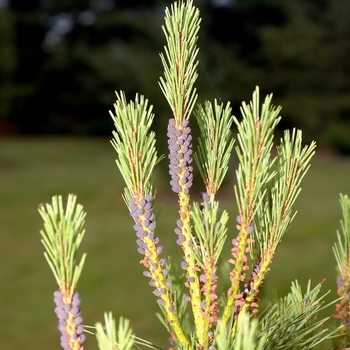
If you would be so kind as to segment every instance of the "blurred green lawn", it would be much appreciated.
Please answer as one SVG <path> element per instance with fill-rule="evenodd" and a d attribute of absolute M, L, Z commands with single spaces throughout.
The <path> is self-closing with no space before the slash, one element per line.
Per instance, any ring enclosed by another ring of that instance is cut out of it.
<path fill-rule="evenodd" d="M 0 301 L 1 308 L 0 329 L 0 343 L 2 349 L 60 349 L 52 294 L 56 287 L 52 274 L 44 259 L 39 232 L 43 225 L 37 210 L 39 204 L 51 201 L 52 195 L 75 193 L 87 212 L 86 233 L 82 248 L 88 255 L 78 289 L 81 296 L 84 323 L 90 325 L 102 320 L 104 311 L 113 311 L 114 317 L 124 316 L 131 319 L 131 324 L 137 334 L 166 347 L 168 337 L 155 316 L 158 309 L 147 280 L 142 275 L 142 268 L 139 264 L 140 256 L 136 251 L 135 236 L 132 230 L 132 223 L 121 196 L 123 184 L 114 161 L 115 153 L 107 138 L 4 138 L 0 140 Z M 310 277 L 315 284 L 325 278 L 324 291 L 333 290 L 330 298 L 335 296 L 335 262 L 332 252 L 332 245 L 335 240 L 340 218 L 339 192 L 350 194 L 350 159 L 334 157 L 321 154 L 314 159 L 310 170 L 303 183 L 303 189 L 297 204 L 298 214 L 290 230 L 278 250 L 265 283 L 263 297 L 270 301 L 275 289 L 280 297 L 287 293 L 292 280 L 298 279 L 304 287 Z M 156 203 L 164 202 L 157 229 L 165 255 L 174 254 L 179 257 L 181 253 L 174 241 L 173 227 L 176 219 L 176 195 L 161 190 Z M 233 199 L 226 194 L 233 194 L 232 185 L 223 192 L 222 205 L 229 210 L 231 227 L 237 214 Z M 93 337 L 89 335 L 85 348 L 96 349 L 97 345 Z M 156 179 L 163 187 L 167 179 L 159 173 Z M 232 229 L 227 244 L 236 232 Z"/>

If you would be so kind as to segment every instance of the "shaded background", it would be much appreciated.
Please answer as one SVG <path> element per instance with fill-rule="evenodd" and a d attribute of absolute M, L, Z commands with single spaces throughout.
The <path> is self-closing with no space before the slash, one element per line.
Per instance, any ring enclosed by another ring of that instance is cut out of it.
<path fill-rule="evenodd" d="M 80 134 L 93 135 L 110 133 L 111 124 L 108 112 L 115 98 L 113 91 L 123 89 L 131 99 L 136 92 L 144 94 L 155 107 L 156 117 L 155 129 L 163 128 L 170 113 L 158 86 L 158 79 L 162 72 L 159 56 L 165 41 L 160 27 L 163 21 L 164 9 L 171 2 L 163 0 L 134 1 L 100 0 L 2 0 L 0 15 L 0 133 L 51 134 Z M 307 140 L 316 139 L 319 145 L 345 153 L 350 153 L 350 24 L 350 2 L 346 0 L 198 0 L 194 2 L 200 9 L 203 20 L 199 39 L 200 55 L 198 88 L 201 100 L 217 98 L 232 102 L 235 114 L 239 114 L 239 106 L 242 100 L 249 100 L 255 85 L 260 85 L 263 94 L 273 92 L 275 96 L 275 103 L 283 106 L 283 127 L 302 127 Z"/>
<path fill-rule="evenodd" d="M 123 184 L 113 161 L 115 154 L 108 141 L 113 125 L 107 110 L 112 109 L 116 90 L 125 90 L 128 98 L 133 98 L 136 92 L 144 94 L 154 106 L 157 138 L 160 153 L 165 153 L 165 132 L 170 110 L 157 84 L 162 72 L 159 56 L 165 41 L 161 28 L 165 8 L 171 1 L 63 0 L 0 0 L 0 289 L 0 347 L 7 349 L 60 349 L 52 299 L 55 283 L 45 262 L 38 232 L 43 226 L 36 209 L 39 203 L 48 202 L 54 194 L 76 193 L 87 211 L 87 233 L 81 250 L 89 253 L 79 286 L 85 323 L 91 325 L 103 319 L 103 312 L 111 310 L 117 319 L 120 315 L 129 317 L 137 334 L 166 347 L 168 337 L 154 315 L 158 308 L 140 266 L 131 222 L 121 196 Z M 326 278 L 324 291 L 332 289 L 328 301 L 335 297 L 335 262 L 331 249 L 340 220 L 339 192 L 349 193 L 350 113 L 350 2 L 346 0 L 195 0 L 203 18 L 199 38 L 200 46 L 197 87 L 201 101 L 214 98 L 232 102 L 234 114 L 238 116 L 241 100 L 249 101 L 255 85 L 260 85 L 262 95 L 274 92 L 273 103 L 283 105 L 280 129 L 296 127 L 303 129 L 305 142 L 315 139 L 318 144 L 318 153 L 303 185 L 303 190 L 296 206 L 299 211 L 290 231 L 277 253 L 263 291 L 265 300 L 271 300 L 275 289 L 280 297 L 286 294 L 293 279 L 298 278 L 304 287 L 310 277 L 314 284 Z M 176 196 L 168 192 L 168 178 L 165 160 L 156 172 L 157 204 L 165 203 L 158 224 L 158 230 L 165 253 L 181 259 L 181 253 L 174 243 L 173 227 L 177 217 Z M 232 187 L 236 163 L 233 159 L 232 169 L 221 199 L 230 216 L 230 235 L 235 234 L 234 219 L 237 215 Z M 87 342 L 87 348 L 97 348 L 91 336 Z"/>

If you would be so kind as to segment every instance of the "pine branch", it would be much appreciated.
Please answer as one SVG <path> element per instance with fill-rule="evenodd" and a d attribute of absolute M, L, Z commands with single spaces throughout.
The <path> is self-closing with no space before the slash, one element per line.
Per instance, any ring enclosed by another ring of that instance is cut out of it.
<path fill-rule="evenodd" d="M 148 101 L 137 95 L 134 101 L 127 103 L 124 93 L 119 93 L 115 105 L 115 115 L 110 112 L 117 130 L 113 132 L 114 139 L 112 143 L 118 155 L 116 162 L 126 184 L 124 198 L 132 216 L 135 222 L 134 228 L 137 238 L 138 251 L 143 257 L 140 263 L 145 266 L 144 276 L 150 278 L 150 285 L 155 288 L 153 293 L 157 298 L 159 304 L 165 313 L 171 329 L 174 334 L 174 338 L 183 343 L 189 343 L 180 324 L 174 302 L 171 298 L 170 285 L 167 280 L 168 272 L 164 267 L 166 262 L 164 258 L 159 258 L 163 248 L 159 244 L 159 239 L 155 234 L 156 225 L 155 216 L 153 212 L 152 174 L 155 166 L 159 161 L 155 147 L 155 134 L 150 129 L 153 119 L 151 112 L 152 107 L 148 107 Z"/>
<path fill-rule="evenodd" d="M 83 255 L 79 263 L 77 263 L 77 253 L 85 232 L 83 228 L 86 214 L 83 210 L 82 206 L 76 203 L 76 196 L 69 194 L 66 209 L 63 208 L 63 201 L 61 196 L 54 196 L 52 199 L 52 204 L 41 205 L 38 210 L 44 222 L 45 231 L 41 230 L 42 242 L 46 251 L 44 255 L 53 273 L 60 290 L 54 292 L 55 312 L 59 321 L 59 329 L 61 333 L 61 346 L 65 349 L 83 349 L 82 343 L 84 342 L 85 337 L 80 308 L 80 300 L 79 295 L 75 290 L 86 258 L 86 254 Z"/>
<path fill-rule="evenodd" d="M 247 294 L 243 308 L 247 308 L 251 305 L 257 308 L 258 295 L 263 283 L 265 276 L 268 271 L 278 245 L 282 240 L 292 221 L 295 216 L 296 212 L 293 212 L 293 206 L 301 190 L 301 182 L 309 168 L 311 159 L 314 154 L 315 143 L 311 143 L 311 145 L 302 147 L 302 136 L 301 131 L 293 130 L 291 136 L 289 131 L 285 131 L 284 137 L 281 141 L 281 145 L 277 148 L 276 174 L 265 187 L 265 195 L 261 203 L 257 209 L 256 216 L 254 220 L 254 239 L 257 245 L 253 246 L 251 257 L 259 257 L 247 286 Z"/>
<path fill-rule="evenodd" d="M 123 196 L 133 221 L 138 252 L 142 255 L 143 275 L 148 278 L 161 310 L 159 317 L 171 335 L 172 350 L 312 349 L 326 339 L 340 335 L 343 348 L 347 347 L 350 325 L 349 309 L 350 273 L 350 199 L 346 196 L 341 196 L 343 215 L 342 232 L 333 248 L 339 270 L 337 316 L 345 326 L 329 332 L 324 326 L 328 318 L 317 320 L 318 313 L 330 305 L 323 302 L 326 294 L 319 296 L 322 282 L 312 290 L 310 282 L 304 294 L 297 282 L 293 283 L 290 293 L 258 315 L 259 294 L 275 253 L 296 214 L 293 206 L 301 190 L 301 182 L 309 168 L 315 147 L 315 142 L 303 147 L 301 130 L 286 131 L 277 149 L 276 155 L 272 156 L 274 131 L 279 121 L 281 108 L 271 105 L 272 95 L 268 95 L 260 108 L 258 87 L 254 90 L 251 104 L 241 103 L 242 122 L 232 116 L 230 104 L 206 103 L 199 105 L 195 114 L 200 132 L 197 152 L 193 155 L 192 134 L 190 119 L 197 97 L 195 85 L 197 77 L 197 36 L 201 20 L 192 0 L 181 0 L 166 8 L 163 30 L 166 40 L 165 52 L 160 55 L 165 75 L 160 78 L 159 85 L 170 106 L 172 115 L 168 124 L 169 171 L 171 189 L 178 195 L 179 215 L 175 230 L 177 242 L 183 251 L 182 274 L 178 274 L 170 259 L 161 258 L 163 248 L 156 234 L 156 218 L 154 210 L 153 170 L 162 157 L 158 157 L 155 145 L 156 139 L 151 127 L 154 116 L 145 96 L 137 95 L 133 101 L 127 102 L 124 92 L 116 93 L 115 111 L 110 113 L 115 125 L 112 144 L 117 153 L 116 163 L 126 185 Z M 85 232 L 83 228 L 85 216 L 82 206 L 76 204 L 76 196 L 69 195 L 65 211 L 60 197 L 53 197 L 52 205 L 40 206 L 39 211 L 44 221 L 45 231 L 41 231 L 45 257 L 60 288 L 54 294 L 62 347 L 66 349 L 82 349 L 84 338 L 79 295 L 75 290 L 83 267 L 86 255 L 77 264 L 77 252 Z M 232 241 L 228 292 L 219 301 L 217 268 L 227 235 L 228 211 L 219 211 L 219 203 L 215 198 L 226 175 L 234 143 L 231 133 L 232 121 L 236 124 L 238 131 L 236 151 L 238 158 L 237 183 L 234 188 L 238 208 L 237 223 L 238 234 Z M 111 313 L 105 315 L 105 326 L 96 323 L 96 337 L 101 350 L 146 348 L 159 349 L 156 345 L 134 336 L 128 320 L 120 318 L 118 330 Z M 193 181 L 192 155 L 197 164 L 205 186 L 205 192 L 200 192 L 201 202 L 192 202 L 189 196 Z"/>
<path fill-rule="evenodd" d="M 235 266 L 230 274 L 231 286 L 228 292 L 227 301 L 222 318 L 227 325 L 235 306 L 238 313 L 240 308 L 245 302 L 244 298 L 245 294 L 239 292 L 241 282 L 245 280 L 246 276 L 245 270 L 249 270 L 247 254 L 254 239 L 249 237 L 253 230 L 253 217 L 257 210 L 265 195 L 264 186 L 276 175 L 271 169 L 274 162 L 271 158 L 271 150 L 273 142 L 273 135 L 274 129 L 279 121 L 280 117 L 278 117 L 280 108 L 275 108 L 271 106 L 271 95 L 266 98 L 260 114 L 259 97 L 259 89 L 257 87 L 253 94 L 253 99 L 249 106 L 243 103 L 241 110 L 243 117 L 241 122 L 234 118 L 238 131 L 237 137 L 239 144 L 236 148 L 237 155 L 240 163 L 237 172 L 237 186 L 235 186 L 235 191 L 239 212 L 237 219 L 238 223 L 237 228 L 239 232 L 237 237 L 233 242 L 232 254 L 234 258 L 229 261 Z M 231 336 L 234 337 L 234 331 Z"/>
<path fill-rule="evenodd" d="M 325 322 L 329 319 L 329 317 L 318 320 L 317 316 L 320 311 L 335 303 L 335 301 L 325 304 L 324 299 L 329 292 L 319 296 L 322 283 L 319 283 L 315 288 L 311 289 L 311 282 L 309 281 L 305 294 L 296 280 L 292 285 L 290 293 L 285 297 L 281 299 L 275 305 L 270 305 L 265 314 L 263 314 L 260 325 L 260 336 L 268 339 L 264 347 L 265 350 L 286 349 L 311 349 L 325 340 L 336 336 L 337 329 L 330 331 L 324 327 Z"/>
<path fill-rule="evenodd" d="M 340 194 L 340 202 L 342 210 L 341 232 L 337 231 L 337 241 L 333 247 L 333 252 L 335 256 L 337 264 L 338 274 L 339 276 L 337 280 L 337 292 L 340 298 L 340 302 L 336 306 L 337 313 L 335 317 L 341 320 L 341 324 L 344 325 L 345 330 L 339 337 L 339 348 L 350 347 L 350 300 L 349 296 L 350 290 L 350 200 L 348 196 Z"/>
<path fill-rule="evenodd" d="M 208 340 L 205 330 L 208 321 L 202 317 L 200 282 L 197 273 L 199 269 L 196 263 L 193 240 L 191 231 L 190 202 L 189 190 L 192 185 L 193 176 L 192 159 L 192 141 L 191 130 L 189 126 L 189 118 L 192 112 L 197 96 L 194 84 L 197 78 L 196 68 L 198 63 L 196 59 L 198 49 L 196 44 L 200 21 L 198 9 L 193 6 L 193 2 L 189 0 L 186 4 L 182 1 L 172 5 L 170 10 L 166 9 L 164 32 L 167 42 L 164 48 L 165 54 L 160 54 L 164 69 L 164 78 L 160 78 L 160 86 L 170 106 L 173 116 L 169 121 L 168 128 L 168 142 L 170 163 L 169 168 L 172 190 L 179 195 L 179 219 L 175 231 L 178 236 L 177 242 L 182 248 L 184 255 L 184 259 L 181 266 L 186 272 L 188 290 L 190 295 L 184 297 L 191 303 L 198 343 L 206 349 Z"/>
<path fill-rule="evenodd" d="M 302 148 L 301 132 L 293 130 L 292 135 L 287 130 L 277 150 L 277 156 L 271 160 L 271 151 L 273 143 L 273 132 L 280 118 L 278 116 L 280 108 L 271 107 L 271 96 L 267 97 L 262 107 L 261 115 L 259 115 L 258 96 L 258 89 L 253 93 L 253 101 L 249 107 L 242 105 L 243 118 L 242 122 L 237 124 L 239 132 L 238 136 L 239 144 L 237 151 L 240 163 L 237 173 L 237 186 L 235 190 L 240 213 L 237 218 L 239 234 L 233 241 L 232 255 L 234 259 L 229 260 L 234 266 L 231 275 L 231 287 L 228 294 L 228 298 L 223 317 L 227 323 L 234 305 L 236 315 L 241 312 L 249 311 L 256 312 L 259 300 L 258 295 L 278 245 L 281 241 L 295 214 L 291 209 L 300 191 L 300 183 L 309 168 L 310 161 L 314 153 L 315 143 Z M 246 280 L 246 275 L 245 271 L 249 269 L 247 252 L 249 253 L 254 265 L 250 276 L 240 291 L 240 283 Z M 236 325 L 232 331 L 232 340 L 235 336 Z"/>
<path fill-rule="evenodd" d="M 196 260 L 201 272 L 199 279 L 201 287 L 202 298 L 201 300 L 202 316 L 208 320 L 205 324 L 204 332 L 207 334 L 212 333 L 215 328 L 218 321 L 219 313 L 218 305 L 217 284 L 218 277 L 216 273 L 218 263 L 226 238 L 228 215 L 225 210 L 219 217 L 219 202 L 204 202 L 200 207 L 197 203 L 193 203 L 192 212 L 191 212 L 195 242 L 197 247 L 196 256 Z M 213 336 L 209 336 L 209 343 L 211 343 Z"/>

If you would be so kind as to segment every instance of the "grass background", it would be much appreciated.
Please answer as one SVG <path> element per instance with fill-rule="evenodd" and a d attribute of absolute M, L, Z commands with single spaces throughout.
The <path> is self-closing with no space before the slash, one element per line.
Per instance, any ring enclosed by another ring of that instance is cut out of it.
<path fill-rule="evenodd" d="M 140 256 L 136 251 L 135 235 L 132 229 L 132 222 L 121 197 L 123 184 L 114 161 L 116 155 L 107 138 L 4 138 L 0 140 L 0 342 L 2 349 L 60 349 L 52 294 L 56 287 L 53 276 L 44 259 L 39 232 L 43 225 L 37 210 L 39 204 L 51 201 L 52 195 L 75 193 L 87 212 L 86 233 L 81 250 L 88 254 L 85 266 L 78 288 L 82 301 L 82 310 L 85 324 L 91 325 L 103 319 L 103 311 L 113 311 L 114 317 L 124 316 L 129 318 L 136 334 L 166 347 L 168 337 L 154 314 L 158 311 L 155 299 L 139 264 Z M 280 297 L 288 292 L 292 280 L 298 279 L 304 287 L 310 277 L 315 284 L 326 278 L 323 291 L 333 290 L 327 299 L 335 298 L 335 261 L 332 251 L 332 245 L 335 240 L 341 214 L 339 202 L 339 193 L 350 193 L 350 159 L 318 154 L 312 162 L 312 166 L 303 183 L 303 189 L 296 205 L 298 214 L 290 230 L 278 250 L 266 280 L 262 296 L 267 301 L 271 300 L 275 289 Z M 176 196 L 165 190 L 164 185 L 168 180 L 166 175 L 159 173 L 155 177 L 161 188 L 156 204 L 164 203 L 157 230 L 164 248 L 164 255 L 181 256 L 172 230 L 176 219 Z M 222 191 L 222 206 L 227 208 L 231 217 L 230 224 L 233 228 L 237 212 L 233 199 L 232 184 Z M 86 344 L 87 349 L 97 349 L 95 338 L 89 335 Z M 228 242 L 237 232 L 232 228 Z"/>

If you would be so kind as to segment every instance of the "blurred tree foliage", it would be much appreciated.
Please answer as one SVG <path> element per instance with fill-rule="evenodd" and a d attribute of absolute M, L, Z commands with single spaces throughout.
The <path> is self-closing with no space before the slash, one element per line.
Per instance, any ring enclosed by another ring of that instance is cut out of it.
<path fill-rule="evenodd" d="M 23 133 L 49 133 L 110 134 L 111 126 L 108 110 L 112 108 L 115 90 L 124 89 L 130 99 L 137 92 L 145 94 L 156 109 L 156 127 L 165 130 L 168 110 L 158 86 L 158 79 L 162 72 L 158 52 L 162 51 L 164 39 L 160 26 L 163 21 L 164 7 L 171 3 L 165 0 L 142 1 L 86 0 L 30 0 L 26 1 L 12 0 L 9 9 L 0 13 L 0 48 L 2 55 L 0 90 L 0 119 L 7 119 L 18 124 Z M 346 0 L 197 0 L 196 5 L 201 9 L 202 25 L 199 41 L 200 55 L 198 90 L 202 99 L 220 98 L 224 101 L 230 100 L 237 109 L 242 100 L 248 99 L 255 85 L 260 85 L 263 94 L 273 92 L 275 102 L 283 106 L 283 127 L 295 126 L 304 129 L 306 139 L 316 139 L 320 145 L 334 148 L 343 153 L 350 153 L 350 40 L 350 2 Z"/>
<path fill-rule="evenodd" d="M 16 59 L 14 43 L 14 28 L 12 15 L 8 12 L 0 10 L 0 55 L 1 59 L 0 70 L 0 122 L 4 123 L 6 121 L 10 114 L 11 105 L 13 93 L 13 85 L 14 71 L 16 68 Z"/>

